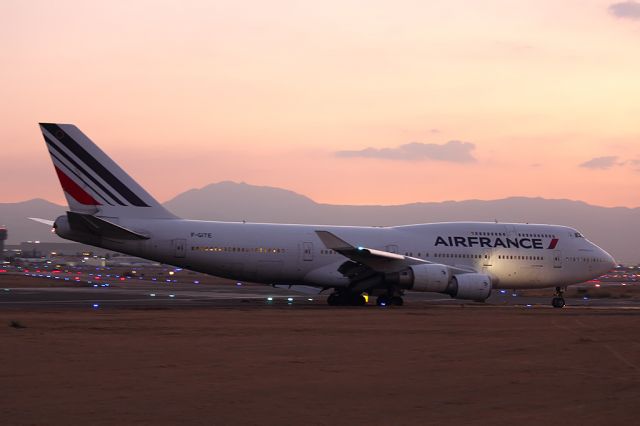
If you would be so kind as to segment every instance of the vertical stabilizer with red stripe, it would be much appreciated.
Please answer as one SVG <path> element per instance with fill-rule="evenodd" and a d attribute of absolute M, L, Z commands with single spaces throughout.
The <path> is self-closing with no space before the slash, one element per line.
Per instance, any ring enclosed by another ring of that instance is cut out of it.
<path fill-rule="evenodd" d="M 40 127 L 71 212 L 114 218 L 149 218 L 166 219 L 175 217 L 162 206 L 83 133 L 75 126 L 70 124 L 40 123 Z"/>

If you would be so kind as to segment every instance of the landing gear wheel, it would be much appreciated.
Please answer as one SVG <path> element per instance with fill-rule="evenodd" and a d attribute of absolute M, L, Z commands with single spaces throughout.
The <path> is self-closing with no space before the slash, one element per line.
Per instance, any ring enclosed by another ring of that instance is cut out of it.
<path fill-rule="evenodd" d="M 563 308 L 565 305 L 565 301 L 563 297 L 564 290 L 559 286 L 555 288 L 555 296 L 552 300 L 552 306 L 555 308 Z"/>
<path fill-rule="evenodd" d="M 331 306 L 338 306 L 340 301 L 340 300 L 339 296 L 335 293 L 333 293 L 329 295 L 327 299 L 327 303 Z"/>
<path fill-rule="evenodd" d="M 399 296 L 393 296 L 391 299 L 391 304 L 397 306 L 402 306 L 403 304 L 403 298 Z"/>
<path fill-rule="evenodd" d="M 354 306 L 364 306 L 366 305 L 366 301 L 365 297 L 361 294 L 357 294 L 359 295 L 354 295 L 351 301 L 351 304 Z"/>
<path fill-rule="evenodd" d="M 389 297 L 385 295 L 382 295 L 377 297 L 376 304 L 379 306 L 388 306 L 392 303 L 389 302 L 391 302 Z"/>

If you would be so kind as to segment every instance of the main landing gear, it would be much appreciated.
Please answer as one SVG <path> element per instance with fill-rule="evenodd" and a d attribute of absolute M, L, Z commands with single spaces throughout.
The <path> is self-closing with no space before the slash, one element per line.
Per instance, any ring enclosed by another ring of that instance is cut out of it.
<path fill-rule="evenodd" d="M 361 294 L 356 294 L 345 292 L 334 292 L 328 296 L 327 303 L 331 306 L 363 306 L 367 303 L 365 297 Z"/>
<path fill-rule="evenodd" d="M 556 287 L 555 292 L 555 296 L 552 300 L 552 306 L 555 308 L 563 308 L 565 305 L 565 301 L 563 297 L 563 293 L 564 293 L 563 289 L 560 287 Z"/>
<path fill-rule="evenodd" d="M 379 306 L 391 306 L 389 305 L 402 306 L 403 304 L 403 298 L 399 296 L 398 296 L 379 295 L 375 303 Z"/>
<path fill-rule="evenodd" d="M 355 294 L 342 291 L 344 292 L 334 292 L 328 296 L 327 303 L 331 306 L 362 306 L 366 305 L 366 298 L 361 294 Z M 398 295 L 392 295 L 384 294 L 377 297 L 376 302 L 377 306 L 403 306 L 403 298 Z"/>

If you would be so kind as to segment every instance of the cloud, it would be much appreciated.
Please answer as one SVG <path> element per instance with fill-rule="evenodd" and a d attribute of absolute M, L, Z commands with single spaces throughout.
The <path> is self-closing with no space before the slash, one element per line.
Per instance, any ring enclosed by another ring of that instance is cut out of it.
<path fill-rule="evenodd" d="M 609 169 L 615 166 L 620 164 L 617 163 L 618 157 L 616 156 L 604 156 L 600 157 L 597 157 L 587 161 L 579 165 L 580 167 L 592 169 Z"/>
<path fill-rule="evenodd" d="M 640 160 L 636 159 L 634 160 L 630 160 L 629 162 L 634 169 L 634 171 L 640 172 Z"/>
<path fill-rule="evenodd" d="M 350 151 L 348 150 L 335 152 L 338 157 L 349 158 L 359 157 L 364 158 L 375 158 L 404 161 L 410 161 L 431 160 L 460 163 L 467 163 L 476 161 L 471 152 L 475 149 L 475 144 L 467 142 L 455 141 L 456 140 L 441 144 L 430 144 L 414 142 L 406 144 L 393 148 L 369 148 Z"/>
<path fill-rule="evenodd" d="M 619 18 L 622 18 L 636 20 L 640 20 L 640 3 L 631 0 L 629 1 L 619 2 L 610 5 L 608 9 L 610 13 Z"/>

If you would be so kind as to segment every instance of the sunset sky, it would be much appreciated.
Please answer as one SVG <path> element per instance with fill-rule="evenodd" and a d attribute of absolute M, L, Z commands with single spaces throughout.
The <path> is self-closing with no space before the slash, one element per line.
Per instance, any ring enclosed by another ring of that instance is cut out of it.
<path fill-rule="evenodd" d="M 186 190 L 225 180 L 287 188 L 324 203 L 377 204 L 532 196 L 575 199 L 602 206 L 640 206 L 640 3 L 596 0 L 366 1 L 42 1 L 4 0 L 0 5 L 0 118 L 2 165 L 1 202 L 15 202 L 37 197 L 60 203 L 64 200 L 37 125 L 39 121 L 76 124 L 161 202 Z"/>

